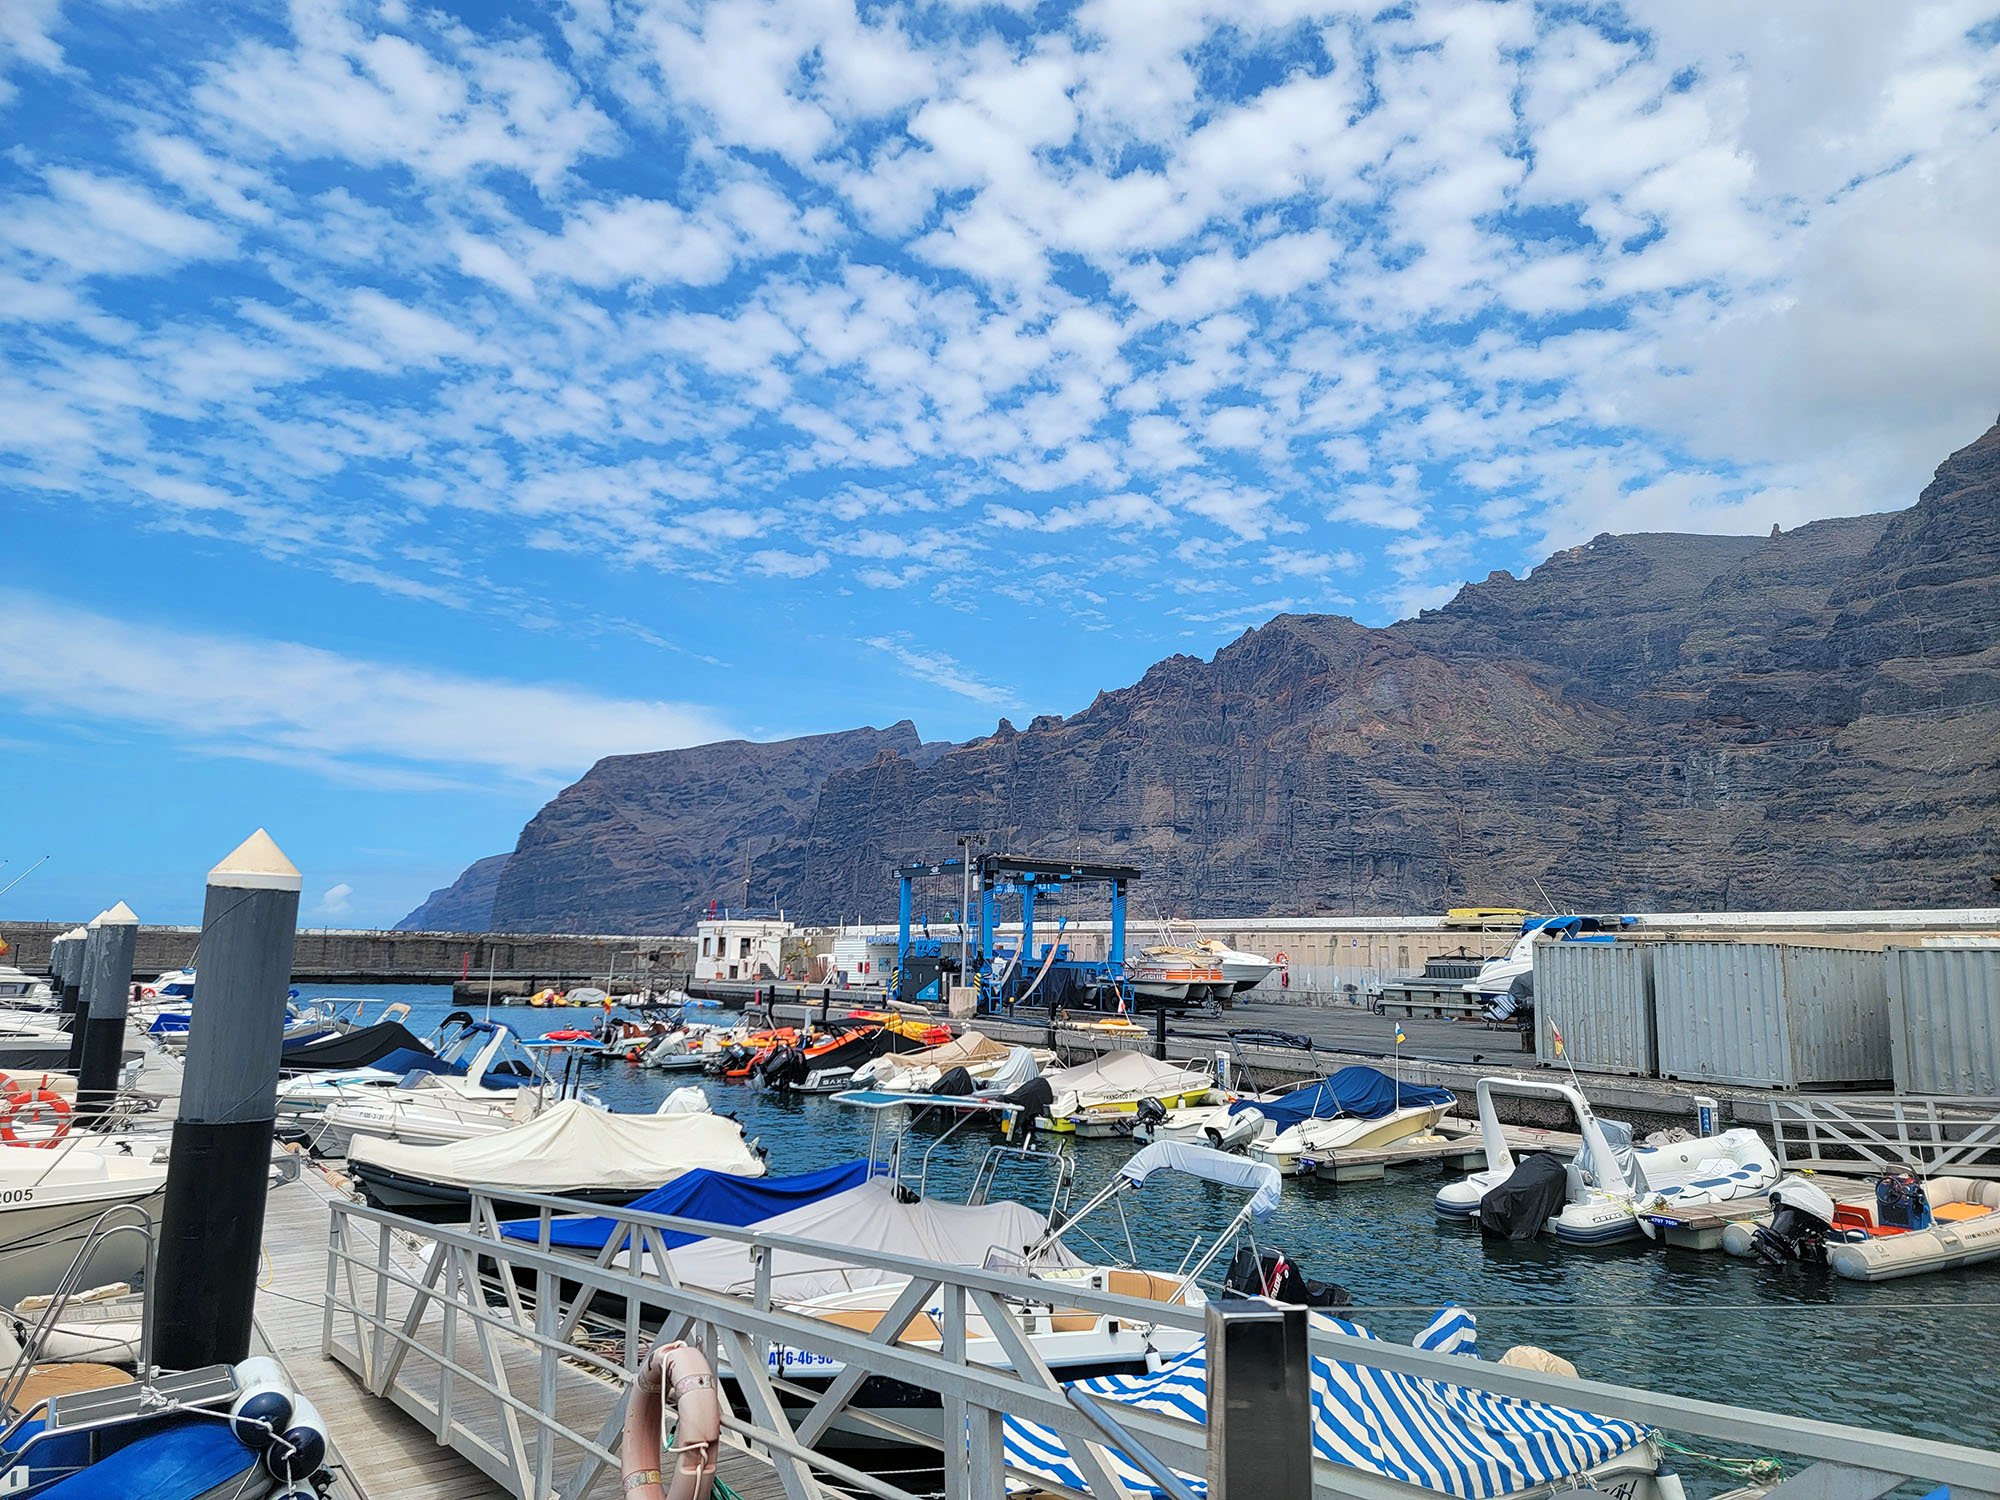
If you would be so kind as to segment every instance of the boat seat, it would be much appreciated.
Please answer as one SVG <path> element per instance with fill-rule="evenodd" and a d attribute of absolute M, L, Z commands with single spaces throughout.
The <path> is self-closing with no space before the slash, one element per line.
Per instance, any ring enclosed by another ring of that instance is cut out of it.
<path fill-rule="evenodd" d="M 1948 1222 L 1961 1222 L 1985 1217 L 1995 1212 L 1992 1208 L 1977 1204 L 1959 1202 L 1933 1205 L 1931 1212 L 1934 1220 Z"/>
<path fill-rule="evenodd" d="M 853 1331 L 871 1335 L 877 1330 L 888 1309 L 865 1309 L 832 1310 L 814 1313 L 815 1317 Z M 941 1331 L 935 1321 L 925 1314 L 917 1313 L 907 1322 L 897 1342 L 942 1341 Z"/>
<path fill-rule="evenodd" d="M 1056 1333 L 1086 1332 L 1096 1327 L 1099 1315 L 1080 1309 L 1054 1309 L 1047 1318 L 1048 1332 Z"/>
<path fill-rule="evenodd" d="M 1158 1302 L 1171 1302 L 1178 1299 L 1182 1291 L 1182 1285 L 1175 1279 L 1136 1269 L 1114 1269 L 1107 1272 L 1105 1289 L 1114 1294 Z"/>

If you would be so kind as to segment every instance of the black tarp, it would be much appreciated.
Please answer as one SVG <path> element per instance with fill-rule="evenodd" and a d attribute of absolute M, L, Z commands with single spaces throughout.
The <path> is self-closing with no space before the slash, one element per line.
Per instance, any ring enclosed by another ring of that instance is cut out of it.
<path fill-rule="evenodd" d="M 382 1022 L 311 1042 L 285 1048 L 281 1055 L 281 1070 L 289 1072 L 306 1072 L 355 1069 L 373 1066 L 399 1052 L 411 1054 L 411 1066 L 418 1066 L 433 1055 L 427 1043 L 396 1022 Z"/>
<path fill-rule="evenodd" d="M 1477 1221 L 1483 1234 L 1514 1241 L 1532 1240 L 1565 1203 L 1569 1177 L 1564 1163 L 1548 1153 L 1535 1153 L 1522 1160 L 1507 1180 L 1487 1192 L 1481 1200 Z"/>

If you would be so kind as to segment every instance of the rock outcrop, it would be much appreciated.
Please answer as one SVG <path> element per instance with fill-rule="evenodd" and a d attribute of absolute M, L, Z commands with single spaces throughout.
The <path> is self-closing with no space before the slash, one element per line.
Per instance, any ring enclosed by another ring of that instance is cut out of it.
<path fill-rule="evenodd" d="M 893 864 L 950 853 L 956 835 L 978 829 L 1013 851 L 1129 861 L 1147 869 L 1138 910 L 1222 914 L 1417 911 L 1474 903 L 1656 909 L 1986 904 L 2000 847 L 2000 426 L 1947 460 L 1913 508 L 1896 514 L 1829 520 L 1765 537 L 1606 535 L 1550 558 L 1522 580 L 1498 573 L 1417 619 L 1374 630 L 1334 616 L 1281 616 L 1204 660 L 1175 655 L 1071 717 L 1046 716 L 955 747 L 921 746 L 911 725 L 767 745 L 736 744 L 604 761 L 530 823 L 499 881 L 491 921 L 498 928 L 684 930 L 709 898 L 741 899 L 746 854 L 752 898 L 810 920 L 893 915 Z"/>
<path fill-rule="evenodd" d="M 504 853 L 480 859 L 467 868 L 452 885 L 432 891 L 426 901 L 397 924 L 396 930 L 470 932 L 490 930 L 494 900 L 503 870 L 512 855 Z"/>

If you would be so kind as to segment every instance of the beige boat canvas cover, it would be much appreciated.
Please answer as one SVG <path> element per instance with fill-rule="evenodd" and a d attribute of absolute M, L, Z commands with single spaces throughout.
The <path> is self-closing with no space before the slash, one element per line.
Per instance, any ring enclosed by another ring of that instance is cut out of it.
<path fill-rule="evenodd" d="M 1088 1062 L 1043 1074 L 1059 1102 L 1072 1091 L 1077 1097 L 1076 1108 L 1088 1108 L 1095 1104 L 1129 1101 L 1150 1096 L 1179 1094 L 1209 1086 L 1210 1076 L 1204 1067 L 1153 1060 L 1139 1053 L 1121 1050 L 1104 1054 Z"/>
<path fill-rule="evenodd" d="M 745 1144 L 739 1124 L 712 1112 L 657 1115 L 617 1114 L 570 1100 L 552 1105 L 533 1121 L 481 1137 L 431 1148 L 371 1137 L 356 1137 L 349 1147 L 349 1162 L 365 1162 L 408 1177 L 457 1187 L 492 1187 L 538 1193 L 560 1193 L 584 1189 L 645 1189 L 659 1186 L 689 1169 L 707 1168 L 743 1176 L 763 1176 L 765 1165 Z"/>
<path fill-rule="evenodd" d="M 977 1063 L 996 1062 L 1008 1056 L 1009 1047 L 978 1032 L 969 1030 L 951 1041 L 925 1051 L 912 1054 L 888 1054 L 885 1059 L 904 1071 L 933 1066 L 943 1072 L 955 1067 L 969 1067 Z"/>
<path fill-rule="evenodd" d="M 1047 1221 L 1038 1211 L 1011 1200 L 970 1207 L 925 1199 L 906 1203 L 888 1178 L 878 1179 L 757 1222 L 758 1234 L 788 1235 L 824 1243 L 907 1256 L 976 1269 L 996 1247 L 1020 1255 L 1047 1233 Z M 902 1278 L 894 1272 L 853 1266 L 837 1259 L 782 1248 L 772 1251 L 772 1290 L 782 1300 L 798 1301 Z M 755 1285 L 748 1247 L 732 1239 L 706 1238 L 671 1249 L 667 1258 L 680 1284 L 726 1292 L 743 1292 Z M 1082 1263 L 1058 1241 L 1037 1264 L 1068 1267 Z M 642 1255 L 643 1274 L 657 1274 L 653 1255 Z M 613 1257 L 621 1268 L 629 1264 L 629 1250 Z"/>

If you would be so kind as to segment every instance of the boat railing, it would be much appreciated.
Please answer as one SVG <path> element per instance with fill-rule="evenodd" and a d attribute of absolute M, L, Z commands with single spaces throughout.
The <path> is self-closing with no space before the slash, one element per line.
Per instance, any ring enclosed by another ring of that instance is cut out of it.
<path fill-rule="evenodd" d="M 1768 1103 L 1774 1144 L 1782 1169 L 1855 1173 L 1857 1169 L 1910 1170 L 1926 1176 L 1945 1175 L 2000 1180 L 2000 1098 L 1902 1095 L 1773 1096 Z"/>
<path fill-rule="evenodd" d="M 115 1204 L 99 1213 L 33 1326 L 20 1337 L 21 1353 L 0 1389 L 0 1413 L 11 1412 L 35 1366 L 51 1331 L 57 1326 L 73 1297 L 88 1287 L 87 1272 L 102 1247 L 120 1235 L 136 1235 L 143 1243 L 141 1287 L 151 1285 L 158 1234 L 151 1214 L 140 1203 Z M 151 1369 L 151 1319 L 142 1317 L 137 1366 L 142 1380 Z M 15 1429 L 30 1413 L 21 1413 L 0 1436 L 0 1450 L 8 1449 Z"/>
<path fill-rule="evenodd" d="M 675 1283 L 662 1246 L 648 1275 L 562 1253 L 549 1243 L 498 1238 L 489 1208 L 473 1227 L 436 1226 L 338 1199 L 332 1203 L 321 1351 L 357 1375 L 370 1394 L 396 1403 L 516 1497 L 615 1494 L 624 1397 L 651 1342 L 678 1338 L 701 1346 L 738 1393 L 723 1415 L 727 1444 L 769 1462 L 790 1500 L 840 1493 L 913 1500 L 895 1476 L 862 1472 L 814 1448 L 835 1425 L 937 1450 L 940 1445 L 882 1412 L 855 1407 L 864 1382 L 875 1375 L 939 1394 L 951 1451 L 942 1465 L 946 1500 L 999 1500 L 1010 1477 L 1002 1445 L 1003 1417 L 1014 1416 L 1057 1433 L 1097 1496 L 1123 1494 L 1109 1475 L 1105 1430 L 1070 1398 L 1029 1337 L 1016 1310 L 1049 1301 L 1050 1284 L 1004 1271 L 949 1266 L 891 1253 L 614 1208 L 597 1210 L 650 1247 L 672 1232 L 737 1241 L 754 1270 L 745 1297 Z M 2000 1497 L 2000 1454 L 1972 1447 L 1517 1368 L 1346 1334 L 1319 1322 L 1295 1341 L 1299 1375 L 1306 1354 L 1523 1400 L 1543 1402 L 1807 1461 L 1772 1493 L 1786 1500 L 1874 1500 L 1911 1479 L 1949 1485 L 1954 1496 Z M 1146 1471 L 1221 1475 L 1308 1429 L 1309 1381 L 1287 1377 L 1271 1400 L 1217 1402 L 1210 1426 L 1151 1410 L 1118 1406 L 1119 1449 Z M 1133 1298 L 1065 1280 L 1062 1306 L 1133 1324 L 1209 1337 L 1212 1365 L 1233 1360 L 1231 1317 L 1271 1326 L 1305 1329 L 1304 1312 L 1253 1301 L 1229 1315 L 1220 1303 L 1197 1308 Z M 865 1332 L 773 1301 L 770 1268 L 778 1252 L 849 1265 L 884 1284 L 886 1310 Z M 1389 1478 L 1314 1458 L 1308 1483 L 1261 1489 L 1212 1484 L 1210 1493 L 1418 1500 L 1426 1493 Z M 546 1226 L 576 1203 L 509 1192 Z M 1000 1361 L 970 1358 L 968 1339 L 999 1346 Z M 810 1385 L 793 1378 L 801 1364 L 826 1372 Z M 599 1336 L 578 1337 L 587 1310 Z"/>

